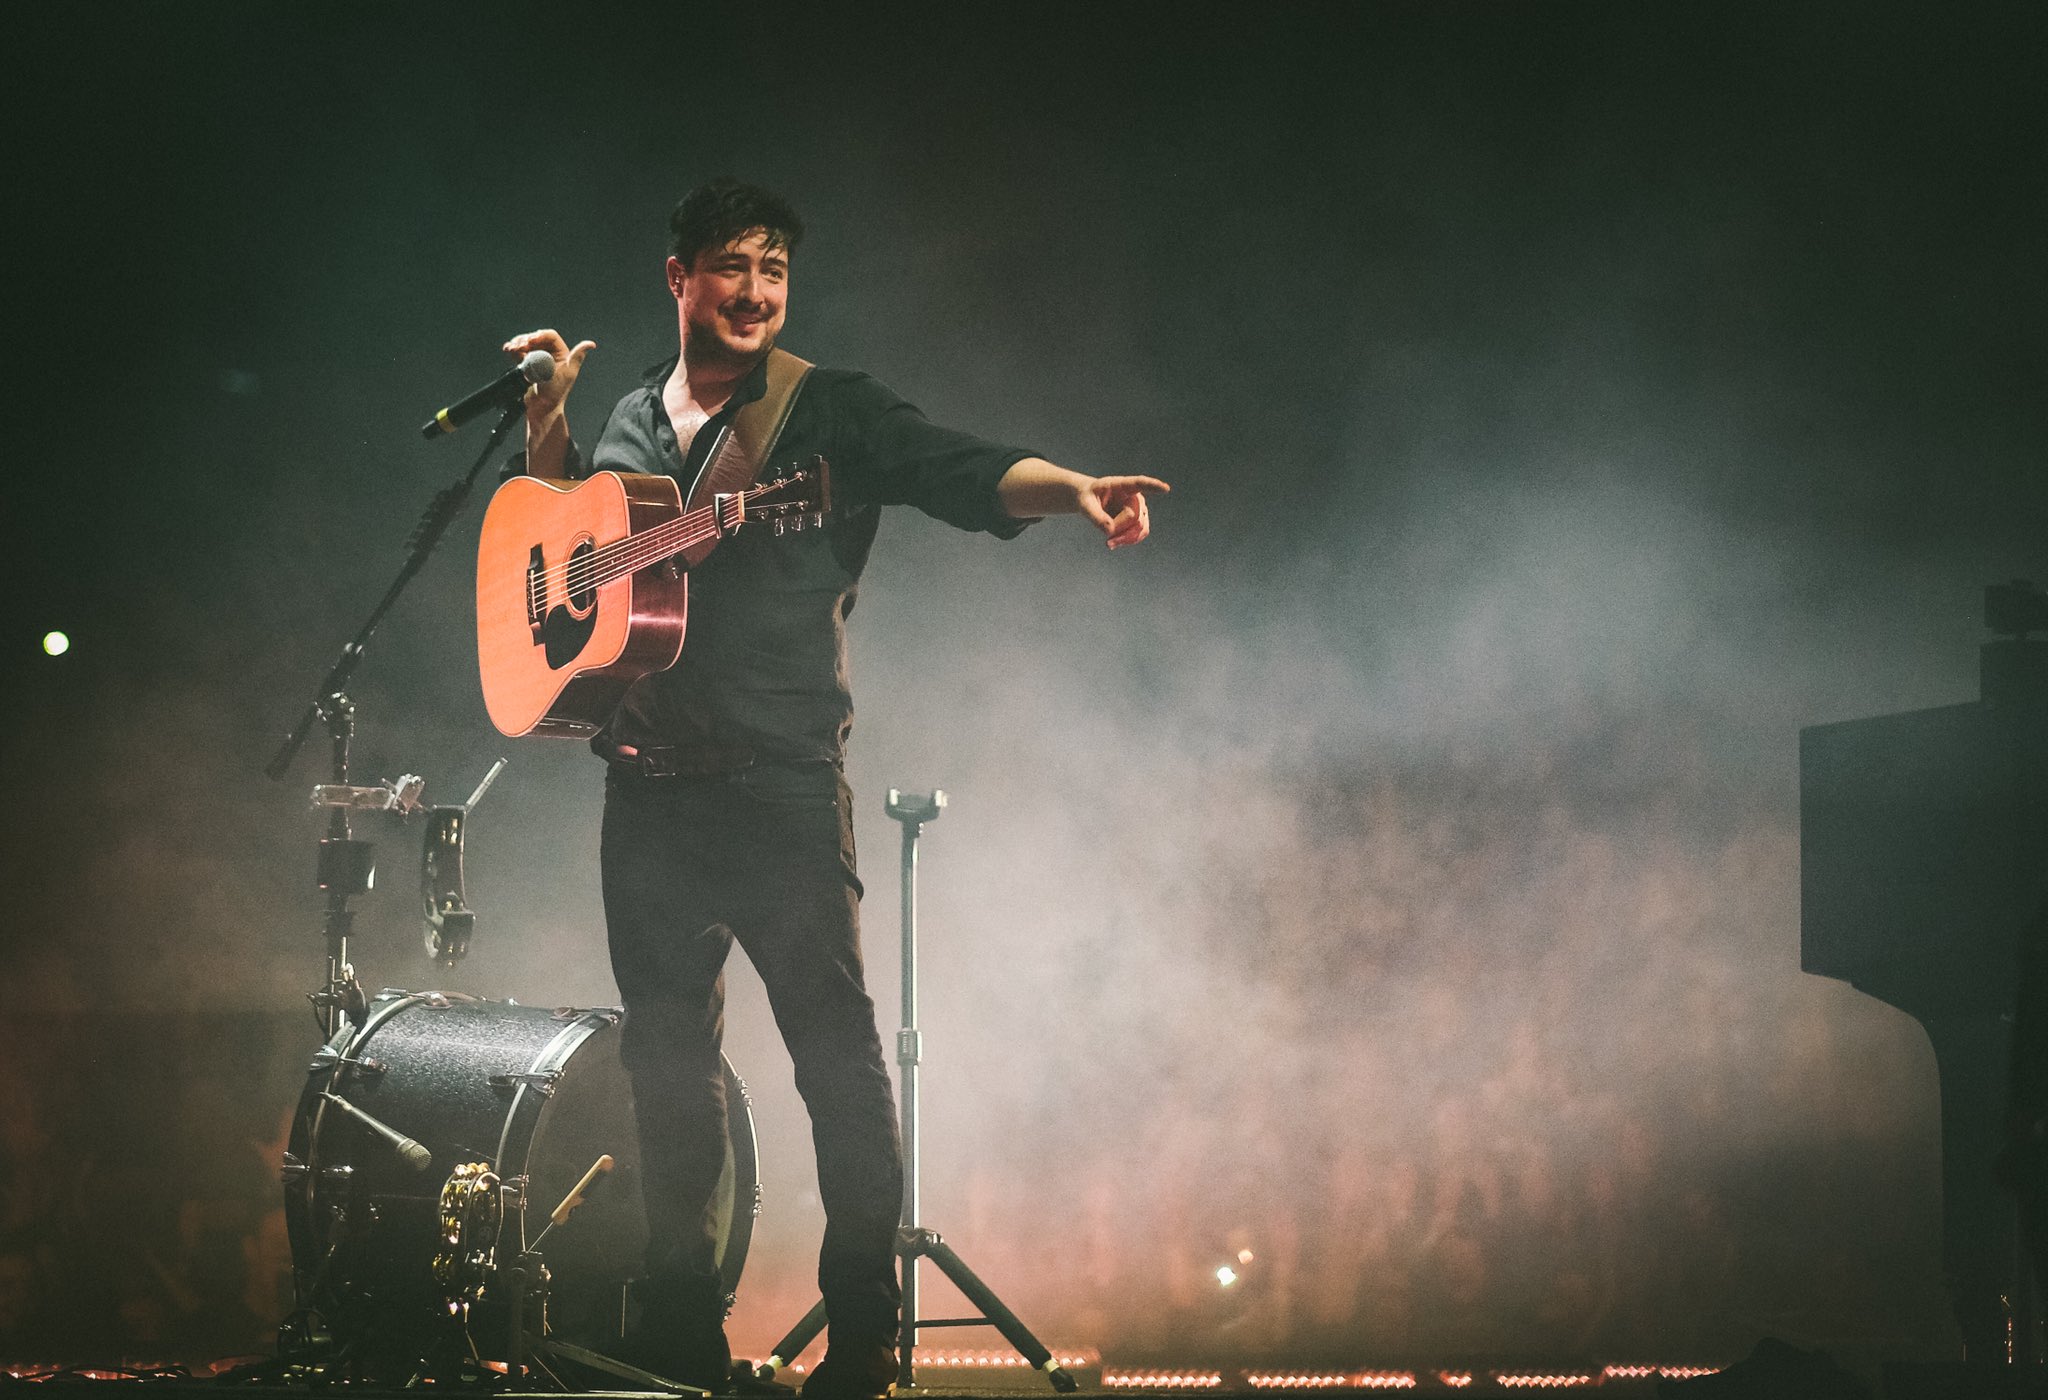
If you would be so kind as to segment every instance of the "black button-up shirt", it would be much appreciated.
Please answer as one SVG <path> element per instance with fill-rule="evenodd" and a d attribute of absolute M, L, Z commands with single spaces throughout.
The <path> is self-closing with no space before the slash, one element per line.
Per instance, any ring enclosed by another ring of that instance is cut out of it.
<path fill-rule="evenodd" d="M 841 761 L 853 716 L 844 633 L 884 505 L 909 504 L 957 527 L 1012 539 L 1029 523 L 1005 515 L 995 485 L 1011 465 L 1032 454 L 931 424 L 916 408 L 864 373 L 819 367 L 809 373 L 759 480 L 769 480 L 822 455 L 830 465 L 834 509 L 823 527 L 776 534 L 764 523 L 741 526 L 688 574 L 687 628 L 679 661 L 631 686 L 606 732 L 609 740 L 638 748 L 673 748 L 719 761 Z M 766 392 L 765 365 L 756 369 L 682 451 L 662 401 L 662 389 L 676 363 L 674 358 L 648 372 L 641 386 L 620 399 L 587 463 L 572 444 L 567 468 L 574 477 L 596 470 L 665 473 L 678 479 L 685 499 L 705 460 L 740 407 Z"/>

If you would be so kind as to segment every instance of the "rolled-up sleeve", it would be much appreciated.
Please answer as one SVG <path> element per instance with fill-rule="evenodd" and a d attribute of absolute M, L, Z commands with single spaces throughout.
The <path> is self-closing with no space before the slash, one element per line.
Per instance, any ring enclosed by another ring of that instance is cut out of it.
<path fill-rule="evenodd" d="M 1027 449 L 1002 445 L 929 422 L 917 408 L 868 375 L 854 373 L 832 387 L 840 410 L 844 459 L 834 467 L 841 473 L 839 488 L 854 499 L 879 505 L 907 504 L 958 528 L 986 532 L 1004 540 L 1020 534 L 1031 521 L 1012 518 L 1004 511 L 996 491 L 997 483 L 1014 463 L 1037 454 Z"/>

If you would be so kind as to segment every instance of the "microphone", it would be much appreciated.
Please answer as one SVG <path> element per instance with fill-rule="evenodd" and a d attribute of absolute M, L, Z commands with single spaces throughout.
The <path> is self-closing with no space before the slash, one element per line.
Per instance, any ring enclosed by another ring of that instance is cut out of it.
<path fill-rule="evenodd" d="M 323 1090 L 322 1097 L 346 1115 L 354 1119 L 386 1142 L 413 1171 L 423 1171 L 433 1163 L 431 1153 L 419 1143 L 396 1130 L 336 1093 Z"/>
<path fill-rule="evenodd" d="M 545 351 L 536 349 L 528 353 L 521 362 L 494 381 L 434 415 L 421 429 L 423 437 L 429 439 L 452 432 L 487 409 L 514 404 L 522 398 L 530 385 L 548 381 L 554 376 L 554 359 Z"/>

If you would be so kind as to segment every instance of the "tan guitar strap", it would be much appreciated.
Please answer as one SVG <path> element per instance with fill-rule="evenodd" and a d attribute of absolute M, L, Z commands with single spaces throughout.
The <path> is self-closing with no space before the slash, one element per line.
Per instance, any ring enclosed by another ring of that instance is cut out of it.
<path fill-rule="evenodd" d="M 762 396 L 738 409 L 711 463 L 699 476 L 689 504 L 694 509 L 710 503 L 714 496 L 741 491 L 751 486 L 781 436 L 805 378 L 814 367 L 812 363 L 778 348 L 770 351 L 766 366 L 767 386 Z"/>

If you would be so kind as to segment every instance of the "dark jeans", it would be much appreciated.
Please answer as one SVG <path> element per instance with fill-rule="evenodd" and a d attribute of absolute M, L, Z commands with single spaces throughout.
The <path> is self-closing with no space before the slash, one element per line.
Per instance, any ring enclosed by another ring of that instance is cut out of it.
<path fill-rule="evenodd" d="M 709 1209 L 724 1157 L 727 1121 L 719 1060 L 724 1008 L 723 964 L 736 938 L 761 977 L 812 1121 L 820 1193 L 827 1219 L 818 1278 L 836 1341 L 893 1339 L 900 1299 L 893 1246 L 901 1207 L 902 1169 L 893 1097 L 862 968 L 850 792 L 836 766 L 820 763 L 760 766 L 712 776 L 646 777 L 614 767 L 608 778 L 602 841 L 602 880 L 612 964 L 626 1010 L 620 1050 L 634 1088 L 650 1239 L 648 1277 L 654 1282 L 702 1279 L 716 1270 Z"/>

